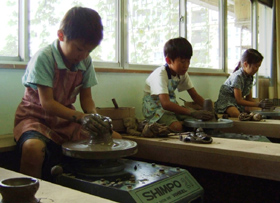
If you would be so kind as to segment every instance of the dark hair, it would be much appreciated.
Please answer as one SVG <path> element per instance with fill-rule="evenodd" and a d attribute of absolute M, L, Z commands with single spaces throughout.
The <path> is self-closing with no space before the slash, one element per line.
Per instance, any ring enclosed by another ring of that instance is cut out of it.
<path fill-rule="evenodd" d="M 262 61 L 263 59 L 263 58 L 262 54 L 257 51 L 258 50 L 252 49 L 247 49 L 242 55 L 241 59 L 238 64 L 236 68 L 235 68 L 233 72 L 237 71 L 245 61 L 249 64 L 251 65 L 252 64 L 256 64 Z"/>
<path fill-rule="evenodd" d="M 169 57 L 171 60 L 175 60 L 176 58 L 189 59 L 191 58 L 193 53 L 192 48 L 192 46 L 188 40 L 182 37 L 178 37 L 180 38 L 174 38 L 167 41 L 164 46 L 164 55 L 165 57 Z"/>
<path fill-rule="evenodd" d="M 87 43 L 95 45 L 98 46 L 103 38 L 103 27 L 100 15 L 94 10 L 89 8 L 81 7 L 73 7 L 66 13 L 62 21 L 61 20 L 60 28 L 58 29 L 62 30 L 68 41 L 69 40 L 74 40 L 76 39 L 83 40 Z"/>

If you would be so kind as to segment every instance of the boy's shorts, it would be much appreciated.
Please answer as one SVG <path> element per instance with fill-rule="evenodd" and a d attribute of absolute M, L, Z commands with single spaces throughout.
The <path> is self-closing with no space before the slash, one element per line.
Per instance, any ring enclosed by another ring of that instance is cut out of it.
<path fill-rule="evenodd" d="M 62 157 L 62 147 L 46 137 L 40 133 L 32 130 L 33 131 L 28 131 L 22 134 L 20 138 L 17 142 L 17 149 L 21 157 L 22 148 L 23 144 L 26 140 L 33 139 L 38 139 L 45 143 L 46 147 L 45 152 L 45 157 L 42 168 L 42 179 L 51 181 L 53 178 L 51 175 L 51 168 L 55 165 L 61 163 Z"/>
<path fill-rule="evenodd" d="M 194 119 L 191 116 L 187 115 L 172 114 L 168 113 L 164 113 L 160 119 L 159 118 L 158 123 L 167 125 L 168 126 L 174 122 L 179 121 L 184 121 L 186 119 Z"/>

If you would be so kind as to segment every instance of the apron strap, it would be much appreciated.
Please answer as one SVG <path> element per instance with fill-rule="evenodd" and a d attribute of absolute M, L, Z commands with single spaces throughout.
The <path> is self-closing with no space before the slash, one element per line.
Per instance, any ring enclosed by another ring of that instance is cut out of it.
<path fill-rule="evenodd" d="M 168 79 L 171 79 L 171 71 L 167 63 L 163 66 L 165 66 L 165 70 L 167 71 Z M 181 76 L 177 75 L 179 79 L 181 78 L 179 77 Z"/>
<path fill-rule="evenodd" d="M 169 67 L 167 63 L 163 66 L 165 66 L 165 70 L 167 71 L 168 79 L 171 79 L 171 72 Z"/>

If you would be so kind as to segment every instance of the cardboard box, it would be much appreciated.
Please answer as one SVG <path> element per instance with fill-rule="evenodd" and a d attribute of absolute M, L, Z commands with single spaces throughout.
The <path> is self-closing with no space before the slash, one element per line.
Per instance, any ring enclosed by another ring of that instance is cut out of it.
<path fill-rule="evenodd" d="M 96 109 L 98 114 L 110 117 L 112 120 L 113 126 L 113 130 L 119 132 L 125 132 L 126 130 L 125 126 L 124 125 L 123 119 L 129 117 L 135 117 L 135 107 L 122 107 L 118 108 L 108 107 L 101 108 L 97 107 Z"/>

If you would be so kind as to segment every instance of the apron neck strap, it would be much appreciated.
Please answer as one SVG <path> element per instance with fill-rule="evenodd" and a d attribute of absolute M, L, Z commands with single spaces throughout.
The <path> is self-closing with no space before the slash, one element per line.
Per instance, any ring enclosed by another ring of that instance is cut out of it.
<path fill-rule="evenodd" d="M 167 63 L 163 66 L 165 66 L 165 69 L 167 73 L 168 77 L 168 79 L 171 79 L 171 71 Z"/>

